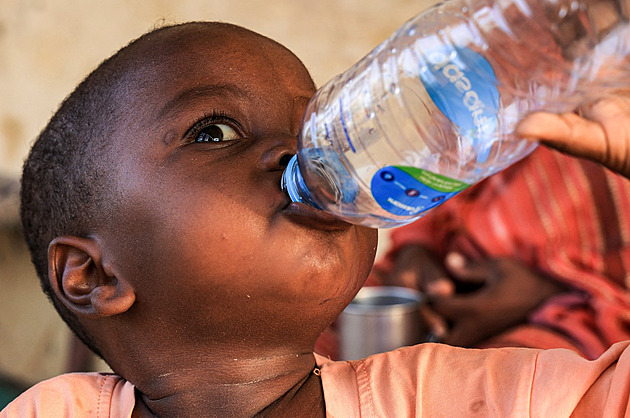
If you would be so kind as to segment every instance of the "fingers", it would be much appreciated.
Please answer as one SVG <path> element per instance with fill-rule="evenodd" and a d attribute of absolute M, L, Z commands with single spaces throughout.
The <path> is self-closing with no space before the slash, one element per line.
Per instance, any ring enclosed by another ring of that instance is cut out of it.
<path fill-rule="evenodd" d="M 627 177 L 630 177 L 630 101 L 627 91 L 600 101 L 588 107 L 586 114 L 587 118 L 598 122 L 603 127 L 606 144 L 606 150 L 602 160 L 597 160 L 611 169 Z"/>
<path fill-rule="evenodd" d="M 585 107 L 583 114 L 579 115 L 573 113 L 555 114 L 544 112 L 537 112 L 530 115 L 520 122 L 514 133 L 521 137 L 533 140 L 537 140 L 546 145 L 575 156 L 591 159 L 604 165 L 623 176 L 630 178 L 630 94 L 625 91 L 619 91 Z"/>
<path fill-rule="evenodd" d="M 550 296 L 563 289 L 518 261 L 504 258 L 499 258 L 476 261 L 469 261 L 457 254 L 447 256 L 447 263 L 455 280 L 485 280 L 482 287 L 467 293 L 458 292 L 455 296 L 447 298 L 433 298 L 430 302 L 431 308 L 451 324 L 451 329 L 443 342 L 455 345 L 470 346 L 499 333 L 516 324 L 524 322 L 531 311 Z"/>
<path fill-rule="evenodd" d="M 469 346 L 479 341 L 482 334 L 478 328 L 483 326 L 479 313 L 487 310 L 486 290 L 479 289 L 471 293 L 458 294 L 447 297 L 437 297 L 431 298 L 431 305 L 433 312 L 446 323 L 450 322 L 453 326 L 442 339 L 443 342 L 454 345 Z M 454 279 L 459 283 L 457 288 L 460 288 L 462 283 L 470 285 L 475 284 L 485 284 L 492 280 L 491 263 L 485 262 L 471 262 L 458 252 L 450 252 L 445 258 L 445 265 Z"/>
<path fill-rule="evenodd" d="M 557 114 L 542 112 L 537 112 L 530 115 L 520 122 L 515 132 L 520 137 L 539 140 L 544 144 L 575 156 L 592 159 L 603 162 L 606 158 L 607 146 L 604 128 L 599 124 L 585 119 L 573 113 Z"/>
<path fill-rule="evenodd" d="M 426 283 L 424 287 L 424 291 L 427 296 L 447 297 L 453 295 L 455 292 L 455 287 L 452 281 L 443 277 L 439 277 L 433 279 Z"/>
<path fill-rule="evenodd" d="M 445 319 L 434 311 L 428 306 L 423 304 L 420 309 L 420 317 L 427 330 L 427 340 L 432 341 L 442 341 L 447 336 L 448 330 L 448 326 Z"/>
<path fill-rule="evenodd" d="M 487 263 L 481 262 L 471 263 L 461 254 L 457 252 L 450 252 L 445 258 L 445 264 L 451 276 L 458 281 L 471 284 L 482 284 L 487 282 L 490 276 L 489 271 L 489 267 Z"/>
<path fill-rule="evenodd" d="M 454 291 L 454 287 L 451 281 L 447 276 L 435 257 L 424 248 L 417 245 L 410 245 L 400 250 L 396 259 L 394 271 L 389 275 L 388 284 L 408 287 L 418 289 L 430 296 L 436 295 L 443 296 L 453 295 Z"/>

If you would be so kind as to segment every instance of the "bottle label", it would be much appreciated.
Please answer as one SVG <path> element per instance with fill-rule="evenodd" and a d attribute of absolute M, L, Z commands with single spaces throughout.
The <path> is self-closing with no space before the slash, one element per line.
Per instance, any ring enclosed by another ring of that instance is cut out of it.
<path fill-rule="evenodd" d="M 428 64 L 422 67 L 419 75 L 430 97 L 438 108 L 458 129 L 460 135 L 465 140 L 476 150 L 478 163 L 486 162 L 493 143 L 490 139 L 496 138 L 497 116 L 499 108 L 499 93 L 497 87 L 498 83 L 494 70 L 488 61 L 480 54 L 468 48 L 463 47 L 459 48 L 446 46 L 431 51 L 424 52 Z"/>
<path fill-rule="evenodd" d="M 393 214 L 403 216 L 413 216 L 432 208 L 440 204 L 468 187 L 466 183 L 443 176 L 420 168 L 403 166 L 390 166 L 380 169 L 373 177 L 371 183 L 372 194 L 379 205 L 384 209 Z"/>

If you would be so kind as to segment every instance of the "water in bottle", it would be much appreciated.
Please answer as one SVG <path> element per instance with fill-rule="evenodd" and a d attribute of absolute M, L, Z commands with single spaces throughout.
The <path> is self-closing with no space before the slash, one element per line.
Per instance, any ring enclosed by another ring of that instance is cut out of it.
<path fill-rule="evenodd" d="M 628 23 L 630 0 L 456 0 L 442 3 L 410 20 L 386 41 L 348 70 L 321 87 L 308 105 L 301 128 L 298 151 L 283 174 L 282 186 L 293 201 L 306 203 L 327 211 L 349 222 L 375 227 L 393 227 L 410 223 L 463 190 L 523 158 L 535 148 L 535 144 L 511 136 L 516 124 L 526 114 L 535 110 L 570 111 L 582 103 L 602 97 L 608 91 L 627 85 L 629 75 L 630 30 Z"/>

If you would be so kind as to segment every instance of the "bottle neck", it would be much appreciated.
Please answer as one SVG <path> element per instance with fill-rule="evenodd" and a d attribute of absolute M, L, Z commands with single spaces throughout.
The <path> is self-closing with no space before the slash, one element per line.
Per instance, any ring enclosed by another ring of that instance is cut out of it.
<path fill-rule="evenodd" d="M 303 203 L 314 207 L 318 209 L 322 208 L 314 202 L 310 192 L 307 188 L 299 168 L 297 153 L 290 160 L 282 175 L 281 182 L 281 188 L 286 195 L 290 198 L 292 202 Z"/>

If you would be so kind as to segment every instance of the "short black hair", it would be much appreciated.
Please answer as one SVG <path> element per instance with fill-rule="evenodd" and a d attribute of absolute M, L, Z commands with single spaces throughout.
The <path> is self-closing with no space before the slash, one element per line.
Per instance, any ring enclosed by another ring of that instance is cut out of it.
<path fill-rule="evenodd" d="M 115 216 L 108 203 L 114 192 L 112 182 L 108 175 L 114 162 L 109 151 L 112 145 L 110 137 L 117 124 L 125 113 L 125 94 L 130 82 L 134 82 L 132 74 L 143 64 L 134 54 L 138 45 L 162 32 L 186 25 L 221 26 L 234 26 L 216 22 L 190 22 L 156 28 L 131 42 L 102 63 L 84 79 L 64 101 L 35 141 L 23 167 L 21 186 L 21 202 L 20 213 L 24 233 L 41 286 L 57 311 L 73 332 L 96 354 L 102 356 L 94 340 L 86 331 L 76 316 L 55 297 L 48 278 L 48 246 L 55 237 L 66 235 L 87 237 L 94 228 Z"/>

